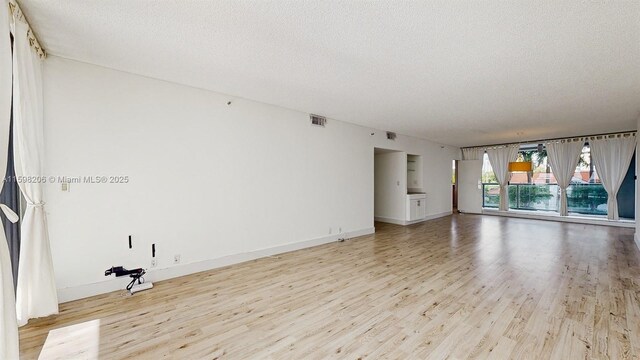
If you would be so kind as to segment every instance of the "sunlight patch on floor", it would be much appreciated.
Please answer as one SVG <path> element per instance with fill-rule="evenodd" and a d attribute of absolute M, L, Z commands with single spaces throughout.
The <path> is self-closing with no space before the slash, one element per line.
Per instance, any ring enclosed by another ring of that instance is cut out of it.
<path fill-rule="evenodd" d="M 100 319 L 96 319 L 78 324 L 51 330 L 48 335 L 39 357 L 40 360 L 59 359 L 98 359 L 99 355 L 100 341 Z"/>

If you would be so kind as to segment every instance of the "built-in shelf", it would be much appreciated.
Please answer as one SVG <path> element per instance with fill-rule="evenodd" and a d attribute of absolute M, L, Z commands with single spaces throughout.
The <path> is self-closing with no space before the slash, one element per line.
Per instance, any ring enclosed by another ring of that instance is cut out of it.
<path fill-rule="evenodd" d="M 406 170 L 407 174 L 407 191 L 422 191 L 423 187 L 422 170 L 422 157 L 419 155 L 407 154 L 407 166 Z"/>

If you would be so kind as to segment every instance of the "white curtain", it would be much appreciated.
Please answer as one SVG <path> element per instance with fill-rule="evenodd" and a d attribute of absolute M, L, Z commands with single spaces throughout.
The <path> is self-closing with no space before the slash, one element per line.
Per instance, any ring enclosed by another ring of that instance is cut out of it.
<path fill-rule="evenodd" d="M 584 141 L 568 141 L 558 142 L 550 142 L 546 144 L 549 163 L 560 189 L 560 201 L 559 212 L 561 216 L 568 216 L 568 211 L 566 191 L 574 175 L 584 145 Z"/>
<path fill-rule="evenodd" d="M 11 360 L 19 358 L 19 340 L 15 306 L 15 297 L 11 263 L 8 246 L 2 222 L 0 222 L 0 283 L 2 291 L 0 295 L 0 359 L 7 359 Z M 11 79 L 12 73 L 9 17 L 8 4 L 6 0 L 0 0 L 0 177 L 0 191 L 2 190 L 7 163 L 9 132 L 11 108 Z M 15 215 L 7 206 L 1 206 L 7 217 L 13 220 L 18 220 Z"/>
<path fill-rule="evenodd" d="M 589 140 L 592 160 L 596 170 L 608 195 L 608 200 L 607 207 L 609 220 L 619 220 L 617 194 L 627 172 L 636 146 L 636 136 L 633 134 L 629 136 L 604 137 L 600 139 L 593 139 Z"/>
<path fill-rule="evenodd" d="M 463 160 L 482 160 L 483 155 L 484 153 L 484 149 L 482 148 L 464 148 L 466 149 L 462 149 Z"/>
<path fill-rule="evenodd" d="M 509 161 L 510 162 L 516 161 L 519 148 L 519 145 L 515 144 L 501 147 L 487 149 L 487 153 L 494 173 L 500 186 L 500 201 L 499 210 L 504 211 L 508 211 L 509 206 L 508 183 L 510 179 L 510 174 L 508 170 Z"/>
<path fill-rule="evenodd" d="M 45 213 L 42 184 L 37 181 L 20 183 L 20 188 L 27 203 L 21 227 L 21 247 L 19 263 L 16 303 L 17 317 L 19 325 L 25 325 L 29 319 L 58 313 L 58 302 Z M 17 176 L 39 177 L 43 175 L 42 163 L 44 154 L 43 133 L 41 60 L 30 46 L 27 36 L 28 27 L 25 23 L 16 20 L 14 34 L 14 149 L 16 172 Z"/>

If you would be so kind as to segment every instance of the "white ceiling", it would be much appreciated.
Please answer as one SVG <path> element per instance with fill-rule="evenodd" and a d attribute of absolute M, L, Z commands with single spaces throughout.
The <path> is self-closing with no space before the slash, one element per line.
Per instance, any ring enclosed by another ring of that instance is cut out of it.
<path fill-rule="evenodd" d="M 635 129 L 640 109 L 640 1 L 411 1 L 276 1 L 116 0 L 106 1 L 66 0 L 23 0 L 19 2 L 45 48 L 50 54 L 242 97 L 341 120 L 429 139 L 445 144 L 465 146 Z"/>

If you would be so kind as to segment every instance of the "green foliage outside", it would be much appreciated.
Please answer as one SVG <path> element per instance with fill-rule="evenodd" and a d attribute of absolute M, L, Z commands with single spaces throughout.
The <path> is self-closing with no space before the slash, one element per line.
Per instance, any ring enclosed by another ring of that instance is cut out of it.
<path fill-rule="evenodd" d="M 590 214 L 606 214 L 607 212 L 605 208 L 598 209 L 598 206 L 604 204 L 606 205 L 608 198 L 607 192 L 601 184 L 572 184 L 568 191 L 568 207 L 576 212 Z"/>
<path fill-rule="evenodd" d="M 558 196 L 558 189 L 557 185 L 535 185 L 519 184 L 519 185 L 509 185 L 509 206 L 513 209 L 546 210 L 556 211 L 559 203 L 557 199 L 553 202 L 546 201 Z M 602 215 L 606 215 L 607 212 L 605 207 L 608 199 L 606 191 L 601 184 L 570 184 L 568 191 L 568 207 L 570 212 L 583 214 Z M 484 185 L 484 207 L 498 208 L 500 199 L 498 185 Z M 551 204 L 556 204 L 552 208 Z"/>
<path fill-rule="evenodd" d="M 497 183 L 497 179 L 493 171 L 487 171 L 482 173 L 482 182 L 485 183 Z"/>
<path fill-rule="evenodd" d="M 554 190 L 558 187 L 551 185 L 521 185 L 517 186 L 511 185 L 509 188 L 509 199 L 510 207 L 521 209 L 534 209 L 546 200 L 547 200 L 553 197 L 551 190 L 551 186 L 553 186 Z"/>
<path fill-rule="evenodd" d="M 516 209 L 534 209 L 544 207 L 544 201 L 553 197 L 552 188 L 555 190 L 558 187 L 554 185 L 519 185 L 509 185 L 509 207 Z M 485 185 L 484 202 L 484 207 L 498 207 L 500 202 L 499 189 L 499 185 Z"/>

